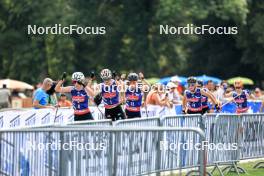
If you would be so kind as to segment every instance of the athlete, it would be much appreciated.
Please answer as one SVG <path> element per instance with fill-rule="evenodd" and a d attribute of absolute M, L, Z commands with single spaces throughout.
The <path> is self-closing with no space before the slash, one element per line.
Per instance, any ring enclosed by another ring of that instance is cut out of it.
<path fill-rule="evenodd" d="M 230 98 L 230 96 L 235 103 L 236 105 L 236 113 L 240 114 L 241 113 L 247 113 L 249 109 L 248 105 L 248 101 L 246 101 L 250 98 L 255 99 L 255 97 L 246 90 L 243 90 L 243 84 L 241 80 L 237 80 L 234 82 L 234 86 L 235 90 L 231 92 L 227 93 L 225 93 L 225 97 L 228 98 Z"/>
<path fill-rule="evenodd" d="M 202 100 L 202 96 L 205 96 L 212 100 L 218 110 L 220 106 L 220 103 L 216 100 L 214 96 L 213 96 L 207 92 L 197 87 L 197 82 L 196 78 L 192 77 L 187 78 L 188 88 L 189 89 L 185 90 L 183 100 L 183 112 L 187 114 L 201 114 L 203 113 Z"/>
<path fill-rule="evenodd" d="M 63 93 L 71 93 L 72 97 L 72 102 L 74 110 L 74 121 L 89 120 L 93 120 L 93 117 L 88 106 L 88 102 L 90 98 L 90 97 L 94 97 L 94 93 L 93 89 L 88 86 L 87 85 L 84 74 L 81 72 L 76 72 L 72 74 L 72 82 L 74 86 L 62 87 L 62 85 L 64 81 L 64 79 L 59 81 L 55 88 L 56 92 Z"/>
<path fill-rule="evenodd" d="M 101 72 L 101 79 L 104 81 L 99 86 L 100 91 L 102 95 L 102 98 L 105 109 L 105 116 L 107 119 L 111 119 L 113 121 L 121 119 L 126 119 L 125 114 L 121 106 L 122 101 L 123 101 L 119 94 L 120 92 L 124 91 L 124 83 L 121 81 L 114 80 L 112 76 L 112 72 L 108 69 L 103 69 Z"/>
<path fill-rule="evenodd" d="M 141 110 L 143 95 L 144 89 L 145 91 L 148 87 L 147 82 L 146 84 L 143 78 L 142 83 L 144 84 L 140 86 L 138 83 L 139 77 L 140 76 L 136 73 L 130 73 L 127 78 L 128 78 L 128 87 L 126 88 L 125 95 L 125 111 L 127 118 L 132 118 L 141 117 Z"/>

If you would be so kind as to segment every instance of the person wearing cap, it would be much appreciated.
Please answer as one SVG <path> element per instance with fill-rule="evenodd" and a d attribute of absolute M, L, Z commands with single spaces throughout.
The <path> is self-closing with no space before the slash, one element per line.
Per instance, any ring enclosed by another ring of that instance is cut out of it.
<path fill-rule="evenodd" d="M 183 112 L 187 114 L 201 114 L 203 113 L 202 102 L 202 96 L 205 96 L 212 100 L 218 110 L 220 107 L 220 102 L 217 101 L 213 95 L 206 92 L 198 87 L 197 86 L 197 82 L 196 78 L 192 77 L 190 77 L 187 79 L 188 89 L 184 91 L 183 106 Z"/>
<path fill-rule="evenodd" d="M 50 90 L 53 84 L 53 83 L 52 79 L 48 78 L 45 78 L 43 81 L 43 83 L 41 87 L 36 90 L 33 96 L 33 106 L 35 109 L 50 108 L 54 108 L 54 106 L 50 105 L 48 102 L 49 95 L 47 93 L 48 90 Z"/>
<path fill-rule="evenodd" d="M 168 98 L 171 104 L 181 104 L 182 98 L 183 98 L 180 94 L 177 89 L 178 86 L 174 83 L 173 82 L 169 82 L 166 87 L 168 92 Z"/>
<path fill-rule="evenodd" d="M 255 99 L 255 97 L 246 90 L 243 89 L 243 84 L 242 80 L 237 80 L 234 82 L 234 86 L 235 90 L 231 92 L 227 93 L 225 93 L 225 98 L 230 98 L 230 96 L 235 103 L 236 105 L 236 113 L 240 114 L 241 113 L 247 113 L 249 109 L 248 103 L 248 99 L 250 98 Z"/>
<path fill-rule="evenodd" d="M 173 76 L 172 78 L 171 76 L 170 82 L 174 83 L 177 87 L 177 89 L 178 93 L 182 94 L 183 92 L 183 86 L 179 83 L 181 83 L 181 81 L 178 76 Z"/>

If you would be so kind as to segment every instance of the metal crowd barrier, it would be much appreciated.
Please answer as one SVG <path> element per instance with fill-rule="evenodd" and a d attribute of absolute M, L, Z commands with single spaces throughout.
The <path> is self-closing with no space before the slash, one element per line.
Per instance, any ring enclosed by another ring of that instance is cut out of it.
<path fill-rule="evenodd" d="M 143 127 L 94 127 L 83 125 L 82 127 L 78 126 L 61 128 L 27 128 L 0 130 L 0 139 L 1 143 L 0 152 L 0 175 L 49 175 L 54 176 L 61 175 L 65 176 L 72 175 L 84 176 L 109 175 L 125 176 L 130 175 L 137 175 L 157 173 L 170 169 L 161 167 L 160 163 L 162 154 L 166 152 L 169 158 L 176 160 L 179 150 L 163 143 L 167 139 L 162 137 L 169 133 L 171 137 L 179 135 L 189 135 L 196 136 L 202 140 L 205 140 L 204 132 L 198 128 L 187 128 Z M 206 167 L 204 150 L 199 150 L 198 159 L 199 157 L 199 175 L 205 175 Z"/>
<path fill-rule="evenodd" d="M 65 125 L 71 126 L 69 125 L 75 125 L 73 126 L 78 125 L 86 125 L 101 126 L 111 126 L 112 124 L 112 120 L 108 119 L 103 119 L 105 120 L 90 120 L 80 121 L 70 122 Z"/>
<path fill-rule="evenodd" d="M 145 117 L 141 118 L 135 118 L 131 119 L 119 120 L 114 123 L 115 126 L 160 126 L 160 117 Z"/>
<path fill-rule="evenodd" d="M 175 159 L 163 152 L 161 165 L 163 169 L 164 168 L 176 169 L 180 167 L 181 168 L 187 168 L 194 167 L 200 164 L 196 162 L 199 161 L 198 158 L 197 152 L 194 150 L 189 150 L 189 151 L 184 149 L 185 145 L 182 145 L 177 148 L 179 152 Z M 187 115 L 167 116 L 161 118 L 161 125 L 165 127 L 193 127 L 200 128 L 201 124 L 201 115 L 197 114 L 198 115 L 191 115 L 185 116 Z M 168 133 L 163 136 L 170 141 L 173 141 L 173 143 L 179 143 L 183 144 L 196 143 L 201 143 L 201 139 L 199 137 L 188 134 L 188 135 L 184 134 L 180 133 L 182 134 L 171 135 Z"/>
<path fill-rule="evenodd" d="M 264 113 L 259 113 L 261 114 L 244 114 L 241 116 L 242 134 L 241 144 L 240 155 L 241 153 L 240 159 L 242 160 L 247 159 L 264 158 Z M 259 162 L 253 167 L 256 168 L 264 168 L 264 161 L 260 162 Z"/>

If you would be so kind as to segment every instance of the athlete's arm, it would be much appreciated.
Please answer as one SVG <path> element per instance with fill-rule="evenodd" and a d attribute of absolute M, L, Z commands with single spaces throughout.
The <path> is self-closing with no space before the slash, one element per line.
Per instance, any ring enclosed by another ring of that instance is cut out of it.
<path fill-rule="evenodd" d="M 182 111 L 186 112 L 187 108 L 187 99 L 185 95 L 184 94 L 182 101 Z"/>
<path fill-rule="evenodd" d="M 139 79 L 142 81 L 143 85 L 147 86 L 147 88 L 151 87 L 151 83 L 150 85 L 144 77 L 144 75 L 141 71 L 138 75 L 139 75 Z"/>
<path fill-rule="evenodd" d="M 228 92 L 230 93 L 224 93 L 224 98 L 229 98 L 233 96 L 233 92 Z"/>
<path fill-rule="evenodd" d="M 64 81 L 62 80 L 60 80 L 57 84 L 55 88 L 55 91 L 61 93 L 70 93 L 72 89 L 72 86 L 62 87 L 62 85 Z"/>
<path fill-rule="evenodd" d="M 90 96 L 93 97 L 95 96 L 94 90 L 89 86 L 87 85 L 85 88 L 86 93 Z"/>
<path fill-rule="evenodd" d="M 125 90 L 126 86 L 125 88 L 125 82 L 121 80 L 117 81 L 118 80 L 115 80 L 118 87 L 117 91 L 119 91 L 120 95 L 120 103 L 123 103 L 121 104 L 125 103 Z"/>

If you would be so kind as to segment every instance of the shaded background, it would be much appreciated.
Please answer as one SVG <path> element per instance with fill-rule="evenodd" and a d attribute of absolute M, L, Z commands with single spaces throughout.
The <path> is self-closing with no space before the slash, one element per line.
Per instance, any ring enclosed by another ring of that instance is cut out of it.
<path fill-rule="evenodd" d="M 88 75 L 91 70 L 98 72 L 103 68 L 108 67 L 121 73 L 132 71 L 143 71 L 146 77 L 160 77 L 178 74 L 184 76 L 205 74 L 225 79 L 236 76 L 245 76 L 253 79 L 259 86 L 264 77 L 264 1 L 254 0 L 127 0 L 49 0 L 45 1 L 39 0 L 0 0 L 0 78 L 13 78 L 35 84 L 47 76 L 57 79 L 65 71 L 70 73 L 74 71 L 81 71 Z M 206 24 L 214 26 L 237 26 L 239 34 L 235 35 L 159 35 L 159 24 L 165 24 L 176 26 L 186 26 L 189 22 L 198 25 Z M 106 26 L 106 35 L 36 35 L 27 35 L 27 25 L 52 26 L 57 23 L 66 26 L 73 24 L 84 26 Z"/>

